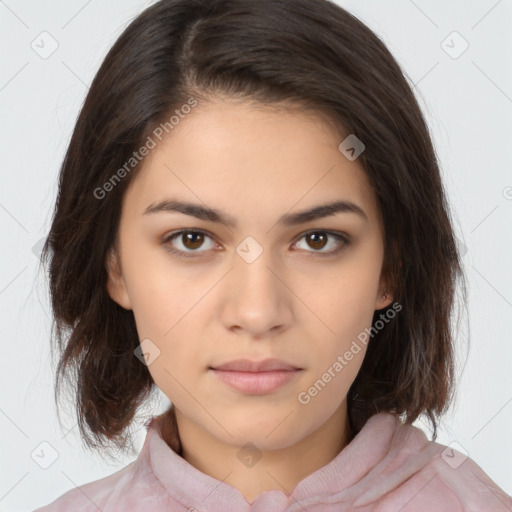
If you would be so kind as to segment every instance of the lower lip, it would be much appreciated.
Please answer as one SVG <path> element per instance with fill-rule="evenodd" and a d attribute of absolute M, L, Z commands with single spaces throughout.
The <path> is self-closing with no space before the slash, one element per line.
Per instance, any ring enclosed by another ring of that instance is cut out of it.
<path fill-rule="evenodd" d="M 248 394 L 264 394 L 275 390 L 289 382 L 298 375 L 301 370 L 283 370 L 254 372 L 232 371 L 211 369 L 211 371 L 227 384 L 238 390 Z"/>

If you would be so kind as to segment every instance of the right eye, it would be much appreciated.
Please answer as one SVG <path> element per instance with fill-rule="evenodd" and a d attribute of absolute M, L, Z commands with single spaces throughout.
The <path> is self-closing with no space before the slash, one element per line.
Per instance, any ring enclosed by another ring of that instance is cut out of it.
<path fill-rule="evenodd" d="M 180 230 L 164 238 L 163 243 L 168 251 L 174 254 L 185 257 L 196 257 L 196 253 L 207 252 L 205 251 L 197 251 L 198 248 L 204 244 L 205 237 L 213 240 L 207 233 L 201 230 Z M 177 245 L 182 247 L 175 248 L 175 245 L 171 244 L 176 238 L 177 242 Z M 213 248 L 216 244 L 212 244 L 207 250 Z"/>

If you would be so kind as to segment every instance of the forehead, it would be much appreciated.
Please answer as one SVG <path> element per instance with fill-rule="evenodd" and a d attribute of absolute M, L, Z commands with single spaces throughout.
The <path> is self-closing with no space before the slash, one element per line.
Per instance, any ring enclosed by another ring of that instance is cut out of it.
<path fill-rule="evenodd" d="M 228 212 L 235 218 L 251 215 L 263 218 L 265 211 L 269 213 L 268 222 L 290 210 L 302 210 L 318 204 L 338 200 L 348 200 L 360 206 L 373 222 L 379 217 L 374 194 L 361 163 L 347 159 L 337 148 L 346 135 L 327 119 L 315 113 L 293 109 L 277 108 L 225 100 L 217 100 L 198 105 L 191 113 L 184 116 L 144 159 L 141 169 L 125 193 L 124 208 L 142 216 L 147 206 L 172 198 L 191 201 Z"/>

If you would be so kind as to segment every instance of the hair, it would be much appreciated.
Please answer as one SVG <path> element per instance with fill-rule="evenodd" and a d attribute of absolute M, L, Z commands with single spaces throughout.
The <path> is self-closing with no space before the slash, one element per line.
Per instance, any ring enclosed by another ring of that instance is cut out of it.
<path fill-rule="evenodd" d="M 160 125 L 169 133 L 169 116 L 194 99 L 199 104 L 220 96 L 269 107 L 300 108 L 326 117 L 345 134 L 354 134 L 366 147 L 358 158 L 373 186 L 383 220 L 385 244 L 382 268 L 391 283 L 387 290 L 402 308 L 368 343 L 366 355 L 348 394 L 348 411 L 354 435 L 370 416 L 384 410 L 398 415 L 408 424 L 424 414 L 432 424 L 434 441 L 438 422 L 454 395 L 454 341 L 450 326 L 458 280 L 466 297 L 464 276 L 433 142 L 412 89 L 395 59 L 377 35 L 353 15 L 329 0 L 161 0 L 143 11 L 126 28 L 109 51 L 92 82 L 79 115 L 60 170 L 59 187 L 51 227 L 40 258 L 47 265 L 53 315 L 52 336 L 59 354 L 55 383 L 57 410 L 62 380 L 71 385 L 82 440 L 88 448 L 126 448 L 128 440 L 127 431 L 138 410 L 156 387 L 148 369 L 133 353 L 140 344 L 132 311 L 121 308 L 107 293 L 107 254 L 116 248 L 123 193 L 143 165 L 140 159 L 129 172 L 119 172 Z M 94 192 L 112 184 L 101 198 Z M 374 311 L 374 325 L 384 310 Z"/>

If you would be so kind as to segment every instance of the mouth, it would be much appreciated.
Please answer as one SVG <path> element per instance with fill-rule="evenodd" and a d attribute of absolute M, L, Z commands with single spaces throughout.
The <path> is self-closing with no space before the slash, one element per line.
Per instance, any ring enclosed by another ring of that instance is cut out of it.
<path fill-rule="evenodd" d="M 253 395 L 270 393 L 287 384 L 296 379 L 303 369 L 277 359 L 269 359 L 258 362 L 245 359 L 241 359 L 214 366 L 216 367 L 209 367 L 209 371 L 224 383 L 233 389 L 244 393 Z"/>

